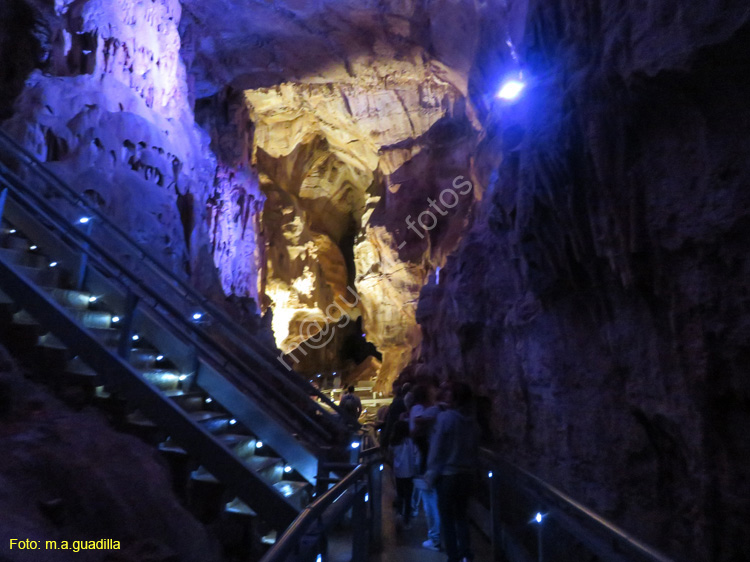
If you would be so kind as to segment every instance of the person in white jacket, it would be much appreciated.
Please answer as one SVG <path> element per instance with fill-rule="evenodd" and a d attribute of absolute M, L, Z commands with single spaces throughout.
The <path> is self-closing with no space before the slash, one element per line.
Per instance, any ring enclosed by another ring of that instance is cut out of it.
<path fill-rule="evenodd" d="M 404 529 L 411 529 L 412 506 L 413 480 L 417 473 L 418 463 L 418 450 L 409 435 L 409 423 L 404 420 L 399 420 L 395 424 L 390 446 L 393 460 L 393 470 L 396 481 L 397 507 Z"/>

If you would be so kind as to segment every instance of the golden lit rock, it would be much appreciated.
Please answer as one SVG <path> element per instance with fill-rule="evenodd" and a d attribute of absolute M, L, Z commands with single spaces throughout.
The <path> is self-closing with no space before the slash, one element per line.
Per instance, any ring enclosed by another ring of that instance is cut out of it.
<path fill-rule="evenodd" d="M 401 60 L 393 60 L 392 53 L 357 59 L 346 69 L 334 66 L 307 82 L 287 82 L 274 87 L 245 90 L 244 97 L 253 133 L 252 158 L 261 179 L 260 185 L 267 198 L 262 217 L 262 230 L 266 243 L 265 293 L 273 310 L 273 327 L 277 344 L 286 353 L 297 350 L 301 370 L 320 372 L 343 371 L 347 358 L 319 352 L 321 342 L 335 351 L 354 333 L 352 326 L 346 326 L 326 311 L 336 311 L 342 298 L 353 304 L 339 307 L 353 321 L 362 316 L 362 332 L 382 355 L 382 364 L 366 371 L 379 376 L 379 386 L 384 388 L 411 360 L 422 338 L 414 316 L 419 291 L 435 266 L 433 249 L 443 242 L 433 242 L 431 234 L 420 238 L 406 232 L 405 211 L 417 216 L 429 205 L 425 198 L 434 188 L 451 180 L 441 175 L 452 160 L 457 174 L 469 172 L 464 144 L 473 144 L 475 127 L 463 93 L 466 84 L 417 48 Z M 459 143 L 458 157 L 445 158 L 439 153 L 445 140 Z M 457 138 L 446 138 L 445 129 L 461 130 Z M 426 191 L 422 188 L 425 181 L 432 187 Z"/>

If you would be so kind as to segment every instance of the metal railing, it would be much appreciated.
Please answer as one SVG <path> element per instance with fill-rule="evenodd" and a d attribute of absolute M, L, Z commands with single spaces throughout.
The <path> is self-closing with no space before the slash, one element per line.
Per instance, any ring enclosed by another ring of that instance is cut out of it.
<path fill-rule="evenodd" d="M 338 425 L 330 415 L 338 413 L 338 407 L 318 389 L 296 373 L 282 372 L 273 353 L 257 341 L 255 336 L 236 323 L 222 310 L 148 253 L 120 227 L 49 170 L 31 153 L 19 145 L 5 133 L 0 130 L 0 155 L 5 165 L 4 174 L 11 182 L 13 188 L 37 195 L 36 202 L 66 201 L 68 206 L 57 210 L 64 224 L 71 225 L 66 234 L 78 241 L 83 255 L 88 256 L 95 249 L 100 256 L 107 256 L 111 253 L 130 257 L 130 263 L 121 265 L 118 259 L 112 259 L 110 265 L 118 268 L 143 290 L 147 291 L 156 304 L 170 310 L 182 324 L 184 329 L 197 335 L 203 340 L 210 340 L 213 347 L 220 349 L 222 354 L 229 357 L 249 374 L 259 369 L 285 392 L 302 400 L 316 413 L 316 418 L 330 419 L 329 425 Z M 86 231 L 72 227 L 82 216 L 88 221 Z M 11 167 L 28 172 L 30 177 L 19 178 L 11 171 Z M 42 183 L 25 190 L 27 181 Z M 318 398 L 328 409 L 308 398 L 312 396 Z M 198 321 L 186 321 L 196 314 Z M 264 380 L 258 383 L 267 387 L 269 383 Z M 311 422 L 313 427 L 319 423 L 317 419 Z M 92 224 L 97 228 L 92 235 Z M 145 277 L 146 283 L 141 282 L 140 277 Z"/>
<path fill-rule="evenodd" d="M 288 424 L 297 419 L 297 425 L 291 428 L 300 435 L 317 435 L 324 440 L 329 440 L 333 435 L 303 410 L 296 408 L 298 404 L 315 404 L 307 395 L 295 387 L 287 395 L 263 376 L 247 376 L 259 372 L 266 374 L 262 362 L 242 361 L 203 325 L 190 322 L 191 308 L 182 306 L 181 302 L 162 298 L 167 288 L 156 289 L 152 279 L 144 280 L 131 268 L 124 268 L 115 257 L 86 231 L 73 228 L 70 221 L 48 202 L 47 198 L 26 187 L 23 181 L 0 163 L 0 185 L 8 187 L 10 198 L 29 213 L 45 221 L 47 228 L 58 231 L 60 238 L 79 254 L 82 263 L 90 263 L 112 280 L 116 279 L 124 288 L 124 292 L 135 296 L 133 309 L 120 312 L 127 322 L 135 315 L 138 306 L 152 309 L 171 325 L 175 334 L 193 346 L 201 358 L 205 358 L 213 367 L 221 372 L 235 387 L 269 406 L 274 405 L 287 413 L 281 420 Z M 302 433 L 303 428 L 309 433 Z"/>
<path fill-rule="evenodd" d="M 363 562 L 369 558 L 370 553 L 379 551 L 381 544 L 382 507 L 381 503 L 383 464 L 378 446 L 362 451 L 359 464 L 345 476 L 303 510 L 295 520 L 277 540 L 275 544 L 262 558 L 260 562 L 325 562 L 328 554 L 328 535 L 342 520 L 350 509 L 352 526 L 351 541 L 351 562 Z"/>
<path fill-rule="evenodd" d="M 484 527 L 491 540 L 494 559 L 514 562 L 555 561 L 601 560 L 615 562 L 674 562 L 670 558 L 635 538 L 606 519 L 541 479 L 507 461 L 491 449 L 481 449 L 481 462 L 484 476 L 481 481 L 485 494 L 479 494 L 488 500 L 489 520 Z"/>

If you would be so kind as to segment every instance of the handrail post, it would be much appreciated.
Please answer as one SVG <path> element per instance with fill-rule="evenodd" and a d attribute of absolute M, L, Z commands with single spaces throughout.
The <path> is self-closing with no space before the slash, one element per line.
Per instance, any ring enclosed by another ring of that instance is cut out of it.
<path fill-rule="evenodd" d="M 538 558 L 538 562 L 543 562 L 543 544 L 542 525 L 540 521 L 537 526 L 537 532 Z"/>
<path fill-rule="evenodd" d="M 319 554 L 324 562 L 327 558 L 327 538 L 324 532 L 318 527 L 311 530 L 301 538 L 300 542 L 295 549 L 294 554 L 287 556 L 287 561 L 302 562 L 314 562 Z M 314 548 L 310 547 L 314 544 Z"/>
<path fill-rule="evenodd" d="M 85 280 L 87 270 L 89 245 L 87 240 L 82 243 L 82 251 L 78 266 L 75 283 L 76 290 L 82 290 Z M 90 238 L 92 231 L 93 222 L 92 219 L 88 218 L 83 229 L 86 236 Z"/>
<path fill-rule="evenodd" d="M 327 461 L 329 452 L 328 448 L 321 448 L 320 454 L 318 456 L 318 465 L 315 488 L 315 498 L 319 497 L 325 493 L 329 487 L 327 478 L 329 477 L 330 473 L 327 467 Z"/>
<path fill-rule="evenodd" d="M 0 193 L 0 219 L 2 219 L 5 204 L 7 197 L 8 192 L 8 188 L 4 188 Z"/>
<path fill-rule="evenodd" d="M 128 290 L 126 297 L 126 308 L 118 343 L 118 355 L 123 359 L 128 360 L 132 346 L 132 339 L 135 313 L 138 302 L 138 296 L 134 294 L 131 290 Z"/>
<path fill-rule="evenodd" d="M 502 476 L 499 472 L 498 467 L 492 465 L 492 469 L 489 473 L 490 500 L 491 536 L 493 560 L 503 560 L 505 556 L 504 552 L 503 529 L 501 514 L 501 484 Z"/>
<path fill-rule="evenodd" d="M 366 504 L 367 494 L 366 486 L 362 489 L 357 491 L 352 510 L 352 524 L 353 528 L 352 539 L 352 562 L 364 562 L 369 558 L 368 537 L 367 506 Z M 371 497 L 368 501 L 372 501 Z"/>
<path fill-rule="evenodd" d="M 382 477 L 383 463 L 372 462 L 370 465 L 368 476 L 368 485 L 370 497 L 370 523 L 369 527 L 370 531 L 370 548 L 371 552 L 379 552 L 382 548 Z"/>

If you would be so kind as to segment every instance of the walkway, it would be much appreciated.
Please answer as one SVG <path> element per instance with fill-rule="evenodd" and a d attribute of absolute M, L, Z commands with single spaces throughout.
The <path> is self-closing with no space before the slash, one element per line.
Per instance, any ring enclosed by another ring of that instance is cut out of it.
<path fill-rule="evenodd" d="M 396 517 L 392 506 L 395 496 L 395 492 L 390 471 L 387 467 L 383 477 L 383 548 L 381 552 L 370 557 L 370 562 L 444 562 L 448 559 L 444 552 L 436 552 L 428 550 L 422 547 L 422 543 L 427 537 L 427 531 L 425 517 L 422 509 L 415 519 L 412 530 L 396 532 Z M 349 562 L 351 558 L 351 536 L 346 528 L 341 529 L 342 536 L 331 537 L 329 544 L 329 562 Z M 488 562 L 492 560 L 490 542 L 476 528 L 472 527 L 472 546 L 475 552 L 475 562 Z"/>

